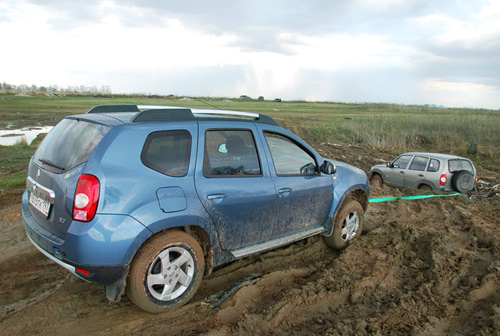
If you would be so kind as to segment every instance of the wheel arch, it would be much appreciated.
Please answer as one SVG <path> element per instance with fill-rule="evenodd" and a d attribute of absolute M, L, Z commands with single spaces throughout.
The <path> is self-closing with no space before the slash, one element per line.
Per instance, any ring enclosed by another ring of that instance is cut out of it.
<path fill-rule="evenodd" d="M 333 230 L 333 226 L 340 209 L 350 200 L 354 200 L 360 203 L 364 211 L 366 211 L 368 207 L 369 201 L 369 191 L 362 186 L 354 186 L 344 193 L 334 205 L 332 208 L 332 211 L 327 222 L 325 226 L 325 231 L 323 235 L 328 236 L 332 234 Z"/>
<path fill-rule="evenodd" d="M 381 180 L 386 180 L 384 179 L 384 175 L 383 172 L 379 169 L 375 168 L 376 169 L 373 169 L 369 172 L 368 177 L 370 180 L 374 175 L 378 175 L 383 179 Z"/>
<path fill-rule="evenodd" d="M 129 262 L 126 271 L 121 278 L 114 283 L 106 286 L 106 295 L 109 301 L 119 301 L 124 294 L 129 270 L 130 264 L 134 259 L 141 247 L 159 235 L 169 231 L 173 231 L 175 230 L 182 231 L 190 235 L 197 240 L 201 247 L 204 255 L 205 269 L 204 275 L 210 274 L 213 268 L 213 257 L 214 253 L 209 235 L 202 227 L 195 225 L 183 225 L 185 226 L 171 227 L 161 230 L 160 230 L 150 235 L 145 239 L 142 242 L 136 249 Z"/>
<path fill-rule="evenodd" d="M 429 181 L 425 180 L 425 181 L 420 182 L 417 187 L 417 189 L 421 189 L 425 187 L 426 186 L 430 187 L 433 191 L 434 190 L 436 189 L 434 183 L 433 183 Z"/>
<path fill-rule="evenodd" d="M 142 243 L 137 249 L 134 255 L 130 261 L 131 263 L 140 248 L 153 239 L 159 235 L 171 231 L 176 231 L 174 230 L 182 231 L 190 235 L 197 240 L 203 250 L 206 268 L 205 275 L 210 273 L 213 267 L 213 256 L 214 252 L 212 246 L 211 240 L 206 230 L 200 226 L 196 225 L 182 225 L 184 226 L 170 227 L 158 231 L 153 234 L 145 240 Z"/>

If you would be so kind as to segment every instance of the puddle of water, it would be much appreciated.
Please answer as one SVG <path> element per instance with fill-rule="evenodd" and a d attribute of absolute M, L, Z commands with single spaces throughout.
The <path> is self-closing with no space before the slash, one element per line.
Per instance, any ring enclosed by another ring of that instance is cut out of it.
<path fill-rule="evenodd" d="M 44 126 L 42 127 L 28 127 L 20 129 L 10 130 L 0 130 L 0 145 L 7 146 L 11 146 L 24 141 L 29 145 L 36 138 L 38 134 L 44 133 L 48 133 L 54 126 Z"/>

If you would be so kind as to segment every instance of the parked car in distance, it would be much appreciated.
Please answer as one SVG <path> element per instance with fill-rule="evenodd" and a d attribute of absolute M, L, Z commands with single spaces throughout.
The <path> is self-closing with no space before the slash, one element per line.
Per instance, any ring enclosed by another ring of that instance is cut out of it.
<path fill-rule="evenodd" d="M 469 193 L 474 191 L 477 181 L 477 175 L 476 170 L 473 164 L 469 159 L 453 155 L 432 153 L 414 152 L 409 152 L 401 155 L 391 162 L 386 164 L 381 164 L 373 166 L 369 173 L 370 183 L 380 185 L 385 183 L 391 186 L 399 188 L 414 188 L 426 190 L 435 190 L 443 192 L 451 192 L 456 191 L 462 193 Z"/>
<path fill-rule="evenodd" d="M 85 114 L 68 116 L 55 126 L 42 142 L 29 163 L 26 189 L 22 202 L 23 221 L 29 239 L 42 253 L 80 278 L 106 287 L 106 296 L 113 301 L 119 300 L 124 290 L 134 304 L 147 311 L 157 313 L 185 304 L 194 294 L 204 275 L 209 274 L 214 266 L 279 247 L 315 235 L 322 235 L 327 245 L 336 249 L 344 248 L 361 235 L 369 194 L 369 181 L 363 171 L 348 164 L 326 160 L 300 138 L 279 126 L 275 120 L 265 115 L 246 112 L 132 105 L 97 106 Z"/>

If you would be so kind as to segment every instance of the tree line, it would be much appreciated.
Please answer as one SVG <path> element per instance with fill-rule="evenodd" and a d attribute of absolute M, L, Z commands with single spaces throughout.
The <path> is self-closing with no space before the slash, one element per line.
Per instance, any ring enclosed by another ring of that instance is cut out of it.
<path fill-rule="evenodd" d="M 74 86 L 60 87 L 57 85 L 42 86 L 38 86 L 34 84 L 30 85 L 22 84 L 18 85 L 2 82 L 0 85 L 0 90 L 6 91 L 31 92 L 39 92 L 54 93 L 58 92 L 67 93 L 87 93 L 94 94 L 92 93 L 110 94 L 111 90 L 110 86 L 106 85 L 102 85 L 101 87 L 93 86 L 78 85 Z"/>

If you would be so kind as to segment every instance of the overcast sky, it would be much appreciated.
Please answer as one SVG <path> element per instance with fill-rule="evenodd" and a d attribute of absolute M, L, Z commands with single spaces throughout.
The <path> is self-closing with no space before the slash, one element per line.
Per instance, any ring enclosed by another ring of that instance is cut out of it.
<path fill-rule="evenodd" d="M 0 0 L 0 82 L 43 86 L 56 85 L 66 87 L 70 85 L 109 86 L 114 93 L 142 93 L 221 97 L 237 97 L 243 94 L 255 97 L 344 102 L 382 102 L 404 104 L 431 104 L 460 107 L 500 108 L 500 0 L 222 0 L 107 0 Z"/>

